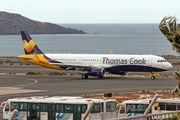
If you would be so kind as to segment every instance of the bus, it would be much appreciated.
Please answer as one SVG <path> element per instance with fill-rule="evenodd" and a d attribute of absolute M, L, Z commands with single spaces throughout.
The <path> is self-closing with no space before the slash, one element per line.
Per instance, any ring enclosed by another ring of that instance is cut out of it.
<path fill-rule="evenodd" d="M 119 107 L 118 117 L 122 117 L 135 116 L 142 114 L 144 114 L 144 113 L 149 105 L 152 99 L 150 98 L 148 99 L 138 99 L 126 100 L 119 104 L 118 103 Z M 158 98 L 152 107 L 149 113 L 150 114 L 162 113 L 171 112 L 175 111 L 180 110 L 180 98 L 172 98 L 166 99 Z"/>
<path fill-rule="evenodd" d="M 119 107 L 118 117 L 125 117 L 134 116 L 142 114 L 144 114 L 144 113 L 146 110 L 150 102 L 150 99 L 134 99 L 130 100 L 126 100 L 119 104 L 118 103 Z"/>
<path fill-rule="evenodd" d="M 117 116 L 117 107 L 116 109 L 117 104 L 117 100 L 115 99 L 106 99 L 108 98 L 103 99 L 87 98 L 80 97 L 60 96 L 47 97 L 39 96 L 36 96 L 32 97 L 25 97 L 15 98 L 9 99 L 1 104 L 3 107 L 3 119 L 10 119 L 8 118 L 12 115 L 12 111 L 15 109 L 19 111 L 16 114 L 14 119 L 19 120 L 81 120 L 81 119 L 92 102 L 94 103 L 94 106 L 87 117 L 86 120 L 104 120 L 114 118 L 118 117 Z"/>
<path fill-rule="evenodd" d="M 160 113 L 171 112 L 175 111 L 180 110 L 180 98 L 172 98 L 168 99 L 157 99 L 157 100 L 152 108 L 152 113 Z"/>

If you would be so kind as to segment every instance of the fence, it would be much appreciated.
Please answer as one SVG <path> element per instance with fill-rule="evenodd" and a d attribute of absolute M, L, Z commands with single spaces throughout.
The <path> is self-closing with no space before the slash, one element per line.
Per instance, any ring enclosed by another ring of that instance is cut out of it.
<path fill-rule="evenodd" d="M 162 120 L 166 118 L 170 118 L 174 116 L 172 115 L 178 115 L 179 112 L 180 114 L 180 110 L 172 112 L 167 112 L 163 113 L 153 114 L 141 115 L 129 117 L 115 118 L 112 120 Z"/>

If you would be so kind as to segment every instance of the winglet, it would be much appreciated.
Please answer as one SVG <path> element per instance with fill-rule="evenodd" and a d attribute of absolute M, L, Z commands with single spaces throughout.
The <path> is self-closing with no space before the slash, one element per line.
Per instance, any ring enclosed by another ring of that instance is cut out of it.
<path fill-rule="evenodd" d="M 109 50 L 109 54 L 113 54 L 112 50 Z"/>

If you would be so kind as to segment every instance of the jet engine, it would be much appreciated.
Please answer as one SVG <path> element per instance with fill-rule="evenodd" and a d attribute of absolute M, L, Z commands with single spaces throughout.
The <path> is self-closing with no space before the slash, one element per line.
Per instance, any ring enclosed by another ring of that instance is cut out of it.
<path fill-rule="evenodd" d="M 111 71 L 108 73 L 119 75 L 125 75 L 129 73 L 125 71 L 124 71 Z"/>
<path fill-rule="evenodd" d="M 93 69 L 89 69 L 87 72 L 88 75 L 92 76 L 96 76 L 100 78 L 104 78 L 103 77 L 105 73 L 106 72 L 104 68 L 91 68 Z"/>

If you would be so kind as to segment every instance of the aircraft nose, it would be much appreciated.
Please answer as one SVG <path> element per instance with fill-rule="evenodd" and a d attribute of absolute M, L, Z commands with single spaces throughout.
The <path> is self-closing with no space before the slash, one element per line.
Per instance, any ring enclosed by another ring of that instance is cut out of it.
<path fill-rule="evenodd" d="M 167 71 L 168 70 L 172 68 L 173 68 L 172 64 L 170 63 L 169 62 L 166 66 Z"/>

